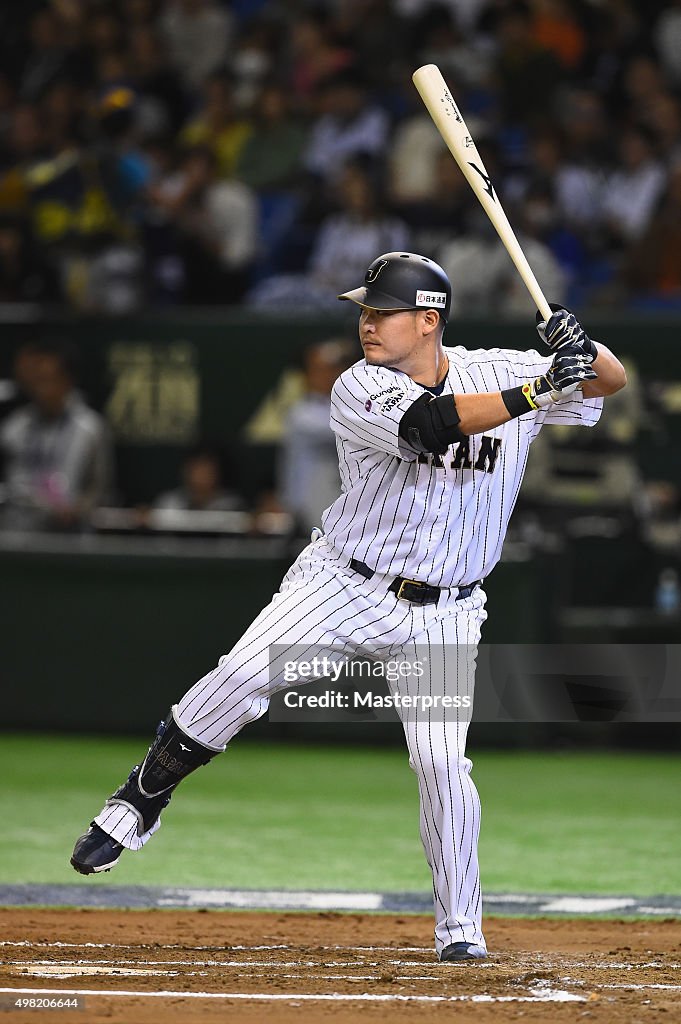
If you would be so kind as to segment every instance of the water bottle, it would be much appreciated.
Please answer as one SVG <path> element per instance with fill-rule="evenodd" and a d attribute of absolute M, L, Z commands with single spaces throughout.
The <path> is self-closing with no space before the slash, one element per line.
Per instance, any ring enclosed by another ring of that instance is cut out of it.
<path fill-rule="evenodd" d="M 664 615 L 676 615 L 681 607 L 681 594 L 677 569 L 667 567 L 660 572 L 655 593 L 655 608 Z"/>

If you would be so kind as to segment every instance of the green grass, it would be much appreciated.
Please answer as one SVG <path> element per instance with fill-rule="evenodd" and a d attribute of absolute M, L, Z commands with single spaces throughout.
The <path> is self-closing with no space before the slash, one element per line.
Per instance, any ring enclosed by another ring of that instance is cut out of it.
<path fill-rule="evenodd" d="M 418 837 L 416 783 L 403 750 L 253 744 L 237 741 L 227 752 L 184 783 L 165 814 L 161 831 L 140 855 L 125 855 L 116 871 L 92 883 L 210 887 L 429 890 L 430 880 Z M 678 756 L 527 752 L 474 752 L 474 774 L 483 802 L 481 862 L 486 891 L 630 893 L 640 895 L 681 893 L 681 863 L 678 857 L 681 812 Z M 113 739 L 3 735 L 0 739 L 0 821 L 0 883 L 71 883 L 82 881 L 67 864 L 73 842 L 144 749 L 144 743 Z"/>

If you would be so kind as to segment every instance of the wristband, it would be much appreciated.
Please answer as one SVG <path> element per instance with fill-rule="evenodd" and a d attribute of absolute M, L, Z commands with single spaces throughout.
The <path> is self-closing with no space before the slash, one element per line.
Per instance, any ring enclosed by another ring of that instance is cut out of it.
<path fill-rule="evenodd" d="M 538 406 L 534 402 L 532 394 L 532 385 L 528 382 L 520 386 L 503 390 L 501 392 L 502 399 L 511 417 L 515 418 L 528 412 L 537 410 Z"/>

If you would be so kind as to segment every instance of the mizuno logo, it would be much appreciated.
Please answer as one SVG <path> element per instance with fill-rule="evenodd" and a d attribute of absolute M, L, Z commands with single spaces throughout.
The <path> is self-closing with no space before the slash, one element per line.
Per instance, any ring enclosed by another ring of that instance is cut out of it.
<path fill-rule="evenodd" d="M 492 199 L 496 201 L 496 197 L 494 191 L 491 181 L 488 175 L 481 170 L 473 163 L 469 161 L 469 165 L 478 173 L 485 183 L 485 190 Z"/>
<path fill-rule="evenodd" d="M 188 751 L 191 749 L 181 743 L 180 742 L 180 746 L 181 750 L 189 752 Z"/>

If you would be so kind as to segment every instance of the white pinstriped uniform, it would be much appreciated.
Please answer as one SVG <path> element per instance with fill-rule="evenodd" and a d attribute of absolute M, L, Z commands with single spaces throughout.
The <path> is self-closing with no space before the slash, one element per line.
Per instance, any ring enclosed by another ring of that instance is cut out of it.
<path fill-rule="evenodd" d="M 581 390 L 549 410 L 534 411 L 469 440 L 468 450 L 454 444 L 442 459 L 420 457 L 398 437 L 399 420 L 425 389 L 397 370 L 367 365 L 363 359 L 341 375 L 333 389 L 331 423 L 337 439 L 343 493 L 322 516 L 323 535 L 307 546 L 287 573 L 277 594 L 213 671 L 197 682 L 178 702 L 175 716 L 184 730 L 205 745 L 221 750 L 245 725 L 265 713 L 270 692 L 290 684 L 270 679 L 270 645 L 298 645 L 386 659 L 428 646 L 440 649 L 442 657 L 433 661 L 444 674 L 446 693 L 473 696 L 476 645 L 486 616 L 484 591 L 479 585 L 469 597 L 457 600 L 458 588 L 484 579 L 499 559 L 508 522 L 517 497 L 531 442 L 545 423 L 594 425 L 600 416 L 603 399 L 583 399 Z M 418 778 L 421 838 L 433 876 L 436 950 L 461 940 L 485 947 L 481 926 L 482 907 L 477 855 L 480 807 L 465 751 L 469 713 L 465 719 L 436 721 L 426 714 L 404 723 L 410 763 Z M 442 393 L 498 392 L 546 372 L 552 360 L 534 351 L 468 350 L 444 348 L 450 364 Z M 138 838 L 137 817 L 121 805 L 111 805 L 95 819 L 106 832 L 133 850 L 143 845 L 158 826 Z M 417 605 L 399 598 L 387 588 L 397 575 L 444 588 L 437 604 Z M 442 693 L 443 680 L 425 676 L 418 686 Z M 376 572 L 367 580 L 349 566 L 355 558 Z"/>

